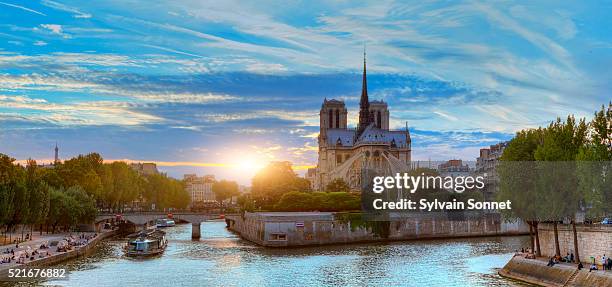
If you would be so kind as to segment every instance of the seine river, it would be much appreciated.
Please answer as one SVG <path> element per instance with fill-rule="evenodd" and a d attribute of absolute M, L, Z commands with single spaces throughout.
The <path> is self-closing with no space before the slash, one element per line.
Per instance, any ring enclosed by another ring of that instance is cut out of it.
<path fill-rule="evenodd" d="M 122 247 L 125 241 L 120 239 L 104 242 L 92 256 L 67 262 L 57 266 L 70 269 L 69 279 L 65 281 L 50 281 L 45 284 L 68 286 L 517 286 L 522 285 L 499 277 L 495 271 L 509 260 L 514 250 L 527 245 L 528 237 L 497 237 L 426 241 L 411 241 L 381 244 L 355 244 L 351 245 L 285 249 L 267 249 L 251 244 L 225 229 L 225 222 L 218 221 L 202 223 L 202 238 L 198 241 L 191 241 L 191 224 L 179 225 L 168 229 L 169 245 L 162 257 L 147 259 L 131 259 L 123 256 Z"/>

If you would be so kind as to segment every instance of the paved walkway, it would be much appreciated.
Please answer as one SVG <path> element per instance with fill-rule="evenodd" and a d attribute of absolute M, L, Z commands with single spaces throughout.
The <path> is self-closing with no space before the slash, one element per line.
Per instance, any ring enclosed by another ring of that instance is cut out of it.
<path fill-rule="evenodd" d="M 80 239 L 81 234 L 82 235 L 93 237 L 94 233 L 90 232 L 68 233 L 44 234 L 42 235 L 34 234 L 33 239 L 18 244 L 19 248 L 14 244 L 0 245 L 0 270 L 4 270 L 9 268 L 13 268 L 17 266 L 23 266 L 24 264 L 16 263 L 18 262 L 18 258 L 23 257 L 23 262 L 28 263 L 35 261 L 38 259 L 48 257 L 58 253 L 58 245 L 52 246 L 48 246 L 54 241 L 61 241 L 71 236 L 75 240 L 78 242 L 87 243 L 88 240 Z M 2 263 L 3 259 L 7 259 L 13 257 L 11 250 L 14 251 L 14 259 L 12 259 L 10 263 Z M 42 249 L 40 248 L 42 244 L 46 244 L 49 248 Z M 27 255 L 34 256 L 34 260 L 31 260 Z M 39 253 L 38 254 L 32 255 L 35 250 Z M 6 252 L 8 248 L 9 253 Z"/>

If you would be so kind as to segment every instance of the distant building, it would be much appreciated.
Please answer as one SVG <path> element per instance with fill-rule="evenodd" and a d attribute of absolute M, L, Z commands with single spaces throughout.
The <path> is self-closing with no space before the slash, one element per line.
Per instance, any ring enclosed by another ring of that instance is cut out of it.
<path fill-rule="evenodd" d="M 496 169 L 504 150 L 508 146 L 508 141 L 492 145 L 488 148 L 484 148 L 480 149 L 480 155 L 477 159 L 476 162 L 475 174 L 478 175 L 485 176 L 485 182 L 486 186 L 485 193 L 485 198 L 492 199 L 494 195 L 498 190 L 499 177 L 498 177 Z"/>
<path fill-rule="evenodd" d="M 189 194 L 191 199 L 191 207 L 198 206 L 202 204 L 216 202 L 215 196 L 212 190 L 212 186 L 215 182 L 215 178 L 214 175 L 206 175 L 202 177 L 199 177 L 195 174 L 185 174 L 184 176 L 185 188 Z"/>
<path fill-rule="evenodd" d="M 457 177 L 461 176 L 465 177 L 470 175 L 470 168 L 467 164 L 463 164 L 462 160 L 458 159 L 454 159 L 445 162 L 439 165 L 438 166 L 438 171 L 441 176 L 446 176 Z"/>
<path fill-rule="evenodd" d="M 55 144 L 54 153 L 54 161 L 48 164 L 42 163 L 38 163 L 38 167 L 48 169 L 56 168 L 54 167 L 61 163 L 61 161 L 59 157 L 59 149 L 57 143 Z"/>
<path fill-rule="evenodd" d="M 56 165 L 60 163 L 59 154 L 59 149 L 57 145 L 57 143 L 56 143 L 54 151 L 55 152 L 54 155 L 54 165 Z"/>
<path fill-rule="evenodd" d="M 315 189 L 315 184 L 317 176 L 317 169 L 315 168 L 309 168 L 306 173 L 305 175 L 305 179 L 307 179 L 310 183 L 310 185 L 311 189 Z"/>
<path fill-rule="evenodd" d="M 139 174 L 144 175 L 148 175 L 159 174 L 159 172 L 155 163 L 131 163 L 130 166 L 133 170 L 137 171 Z"/>

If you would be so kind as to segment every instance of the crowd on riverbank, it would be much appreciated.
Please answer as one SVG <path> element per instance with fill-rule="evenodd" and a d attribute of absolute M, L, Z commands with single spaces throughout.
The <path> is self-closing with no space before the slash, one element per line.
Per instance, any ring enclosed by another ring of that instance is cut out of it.
<path fill-rule="evenodd" d="M 0 246 L 0 271 L 19 266 L 28 265 L 57 255 L 64 254 L 79 248 L 87 246 L 101 235 L 94 232 L 86 232 L 82 233 L 66 233 L 35 236 L 29 241 L 8 245 Z M 111 232 L 107 230 L 105 233 Z"/>

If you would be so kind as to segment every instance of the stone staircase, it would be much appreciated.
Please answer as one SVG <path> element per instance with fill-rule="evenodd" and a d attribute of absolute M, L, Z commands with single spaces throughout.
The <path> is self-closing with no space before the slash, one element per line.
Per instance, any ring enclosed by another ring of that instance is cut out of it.
<path fill-rule="evenodd" d="M 572 274 L 562 286 L 565 287 L 569 286 L 573 286 L 574 280 L 578 274 L 579 272 L 579 270 L 577 268 Z"/>

